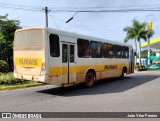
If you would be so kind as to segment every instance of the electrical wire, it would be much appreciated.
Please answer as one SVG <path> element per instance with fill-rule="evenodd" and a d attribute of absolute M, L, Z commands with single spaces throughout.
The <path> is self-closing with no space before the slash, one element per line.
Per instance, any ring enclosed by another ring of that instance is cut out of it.
<path fill-rule="evenodd" d="M 56 10 L 52 11 L 51 9 L 51 12 L 80 12 L 83 13 L 81 12 L 86 13 L 94 13 L 107 12 L 149 12 L 147 11 L 153 12 L 160 11 L 160 9 L 115 9 L 111 10 Z"/>
<path fill-rule="evenodd" d="M 13 18 L 13 19 L 17 19 L 23 17 L 30 15 L 36 12 L 37 11 L 33 11 L 24 15 L 22 15 L 18 17 Z"/>
<path fill-rule="evenodd" d="M 66 22 L 65 21 L 54 16 L 52 15 L 54 14 L 49 13 L 53 16 L 52 17 L 62 22 Z"/>
<path fill-rule="evenodd" d="M 23 8 L 13 7 L 9 7 L 5 6 L 7 7 L 3 6 L 0 6 L 0 8 L 2 8 L 13 9 L 17 10 L 30 11 L 43 11 L 40 9 L 35 9 Z"/>
<path fill-rule="evenodd" d="M 53 9 L 50 9 L 52 13 L 53 12 L 91 12 L 89 13 L 98 12 L 143 12 L 148 11 L 152 12 L 153 10 L 153 12 L 160 11 L 160 7 L 157 5 L 160 5 L 160 4 L 155 4 L 151 5 L 144 5 L 128 6 L 120 6 L 124 8 L 119 9 L 121 8 L 118 9 L 114 7 L 108 7 L 106 8 L 105 6 L 89 7 L 81 7 L 77 8 L 69 7 L 55 7 L 54 10 L 52 6 L 51 8 Z M 15 9 L 26 11 L 37 11 L 42 12 L 42 8 L 44 7 L 36 6 L 32 6 L 16 5 L 10 4 L 0 3 L 0 8 Z"/>
<path fill-rule="evenodd" d="M 13 4 L 0 3 L 0 5 L 6 6 L 17 7 L 22 7 L 22 8 L 26 7 L 36 9 L 43 8 L 39 6 L 29 6 L 23 5 L 19 5 L 15 4 L 17 5 Z"/>
<path fill-rule="evenodd" d="M 49 14 L 52 20 L 57 27 L 58 28 L 60 28 L 53 18 L 51 14 Z"/>

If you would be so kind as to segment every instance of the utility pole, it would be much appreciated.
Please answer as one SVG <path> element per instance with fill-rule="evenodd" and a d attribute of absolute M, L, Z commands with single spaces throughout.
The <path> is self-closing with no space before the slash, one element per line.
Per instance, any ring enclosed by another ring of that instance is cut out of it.
<path fill-rule="evenodd" d="M 150 57 L 150 37 L 148 37 L 148 57 Z"/>
<path fill-rule="evenodd" d="M 48 27 L 48 12 L 51 10 L 48 10 L 48 7 L 45 7 L 45 9 L 41 9 L 45 11 L 45 19 L 46 27 Z"/>
<path fill-rule="evenodd" d="M 148 22 L 150 23 L 147 23 L 147 25 L 149 32 L 147 36 L 148 36 L 148 59 L 150 56 L 150 39 L 152 36 L 152 22 Z M 147 62 L 149 66 L 150 63 L 150 60 Z"/>
<path fill-rule="evenodd" d="M 147 22 L 147 26 L 149 31 L 148 36 L 148 57 L 150 57 L 150 39 L 152 35 L 152 22 L 149 22 L 148 24 Z"/>

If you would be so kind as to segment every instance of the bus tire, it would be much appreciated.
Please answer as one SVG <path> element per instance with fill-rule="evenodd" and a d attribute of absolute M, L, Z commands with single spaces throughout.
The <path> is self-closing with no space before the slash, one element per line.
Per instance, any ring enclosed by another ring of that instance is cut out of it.
<path fill-rule="evenodd" d="M 94 84 L 95 80 L 95 76 L 92 72 L 88 72 L 86 76 L 85 83 L 86 87 L 92 87 Z"/>
<path fill-rule="evenodd" d="M 124 79 L 124 72 L 125 74 L 124 70 L 123 68 L 121 74 L 120 79 Z"/>

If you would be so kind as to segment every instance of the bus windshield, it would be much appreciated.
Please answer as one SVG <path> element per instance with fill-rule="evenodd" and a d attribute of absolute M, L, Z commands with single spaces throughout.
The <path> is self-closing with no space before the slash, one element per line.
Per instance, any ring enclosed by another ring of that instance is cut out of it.
<path fill-rule="evenodd" d="M 39 29 L 29 29 L 31 30 L 26 30 L 18 31 L 15 36 L 14 45 L 14 50 L 42 50 L 43 48 L 43 44 L 44 46 L 43 41 L 43 30 Z"/>

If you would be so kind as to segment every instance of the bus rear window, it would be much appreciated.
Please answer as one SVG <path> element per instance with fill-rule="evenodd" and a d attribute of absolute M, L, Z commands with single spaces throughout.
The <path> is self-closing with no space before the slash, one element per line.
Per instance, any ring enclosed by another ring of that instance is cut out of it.
<path fill-rule="evenodd" d="M 14 50 L 42 50 L 44 46 L 42 45 L 44 45 L 43 42 L 44 44 L 43 39 L 43 30 L 36 29 L 32 29 L 30 30 L 24 30 L 16 32 L 15 38 L 14 41 Z"/>
<path fill-rule="evenodd" d="M 59 43 L 59 39 L 58 35 L 52 34 L 51 33 L 49 37 L 50 43 L 50 55 L 53 57 L 59 57 L 60 55 Z"/>

